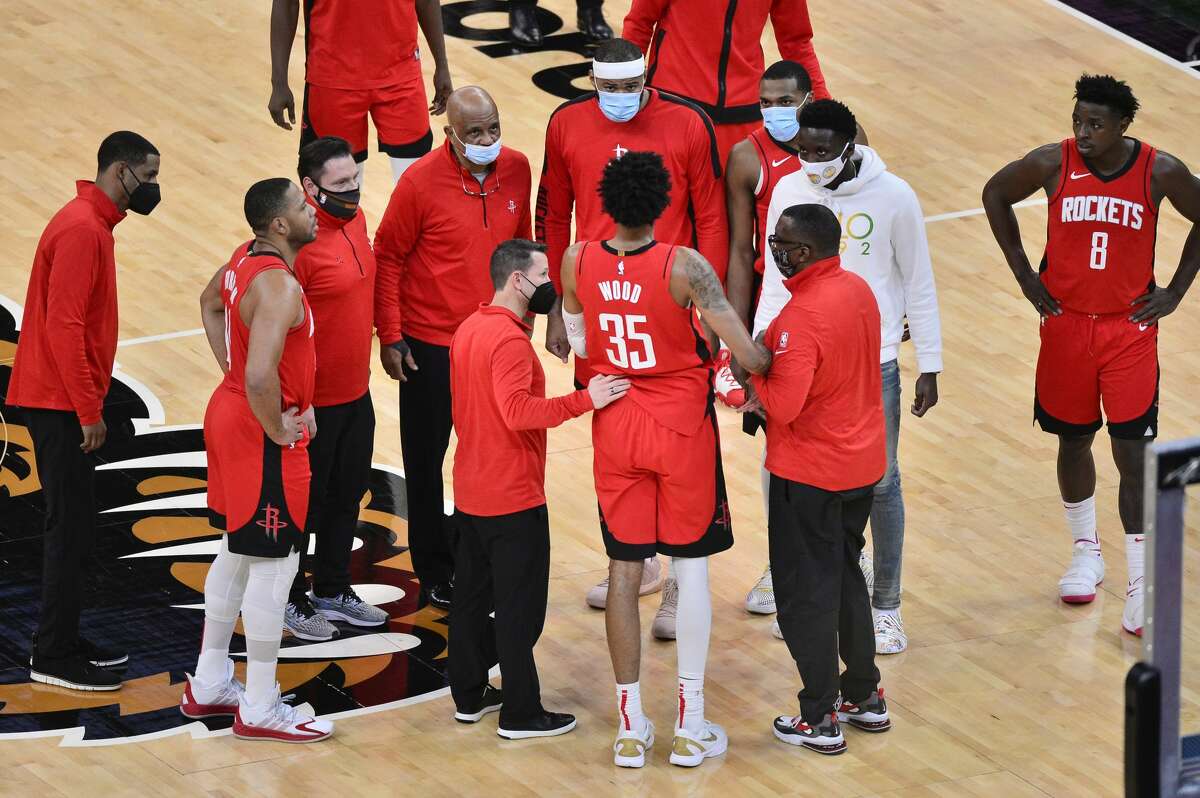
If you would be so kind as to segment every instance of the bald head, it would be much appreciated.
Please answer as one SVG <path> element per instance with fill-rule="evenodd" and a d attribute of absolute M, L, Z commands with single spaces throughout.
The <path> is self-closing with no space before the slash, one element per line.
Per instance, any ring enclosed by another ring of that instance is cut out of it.
<path fill-rule="evenodd" d="M 465 144 L 489 147 L 500 140 L 501 133 L 498 109 L 490 95 L 482 88 L 475 86 L 469 86 L 458 89 L 451 94 L 447 103 L 447 125 L 444 131 L 460 161 L 467 165 Z"/>

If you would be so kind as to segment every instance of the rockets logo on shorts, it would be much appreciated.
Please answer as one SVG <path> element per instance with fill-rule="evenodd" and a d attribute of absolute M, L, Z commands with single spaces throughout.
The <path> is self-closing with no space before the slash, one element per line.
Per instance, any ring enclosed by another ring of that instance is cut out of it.
<path fill-rule="evenodd" d="M 288 526 L 287 522 L 280 519 L 280 510 L 269 503 L 263 509 L 264 513 L 263 518 L 256 522 L 258 526 L 263 527 L 265 531 L 273 541 L 277 541 L 279 530 Z"/>

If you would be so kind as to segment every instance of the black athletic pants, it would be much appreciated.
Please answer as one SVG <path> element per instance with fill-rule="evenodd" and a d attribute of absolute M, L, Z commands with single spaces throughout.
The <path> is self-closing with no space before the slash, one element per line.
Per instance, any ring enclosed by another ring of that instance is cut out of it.
<path fill-rule="evenodd" d="M 373 450 L 375 417 L 369 390 L 360 398 L 348 403 L 314 408 L 318 432 L 308 446 L 311 468 L 310 507 L 305 529 L 316 536 L 315 561 L 307 558 L 307 546 L 301 551 L 300 564 L 292 588 L 290 601 L 296 602 L 307 589 L 306 567 L 312 567 L 314 594 L 331 598 L 350 585 L 350 560 L 361 500 L 368 486 Z"/>
<path fill-rule="evenodd" d="M 85 454 L 80 448 L 83 438 L 79 420 L 75 412 L 41 409 L 25 409 L 45 505 L 46 515 L 43 544 L 42 605 L 37 638 L 38 658 L 57 659 L 70 656 L 77 646 L 84 578 L 83 565 L 94 545 L 96 511 L 94 487 L 96 462 L 92 454 Z"/>
<path fill-rule="evenodd" d="M 404 369 L 408 381 L 400 384 L 399 415 L 408 513 L 409 547 L 415 574 L 422 587 L 428 589 L 451 581 L 455 571 L 454 556 L 453 525 L 445 515 L 442 470 L 452 428 L 449 347 L 440 346 L 405 337 L 417 367 L 416 371 Z"/>
<path fill-rule="evenodd" d="M 550 551 L 547 507 L 543 505 L 507 515 L 487 517 L 456 513 L 459 536 L 455 590 L 449 637 L 449 680 L 456 707 L 461 711 L 474 711 L 488 679 L 488 670 L 498 659 L 503 679 L 503 701 L 500 723 L 525 721 L 544 711 L 540 701 L 540 688 L 533 651 L 543 629 L 547 603 Z M 490 625 L 488 615 L 495 610 L 495 626 Z"/>
<path fill-rule="evenodd" d="M 771 475 L 769 495 L 769 553 L 780 627 L 804 685 L 798 696 L 803 720 L 814 725 L 833 710 L 839 692 L 849 701 L 861 701 L 877 690 L 880 674 L 874 663 L 875 645 L 871 605 L 858 560 L 865 544 L 864 533 L 873 501 L 873 485 L 836 493 Z M 839 653 L 847 668 L 839 679 Z"/>

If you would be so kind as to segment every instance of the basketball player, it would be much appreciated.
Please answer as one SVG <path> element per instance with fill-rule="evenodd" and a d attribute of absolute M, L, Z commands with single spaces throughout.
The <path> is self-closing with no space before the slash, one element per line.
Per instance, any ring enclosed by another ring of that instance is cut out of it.
<path fill-rule="evenodd" d="M 883 325 L 879 358 L 887 436 L 887 471 L 875 485 L 870 517 L 874 558 L 872 596 L 877 654 L 897 654 L 909 645 L 900 613 L 902 560 L 905 516 L 898 457 L 901 410 L 901 385 L 898 354 L 907 316 L 916 350 L 918 373 L 910 413 L 921 418 L 938 402 L 937 378 L 943 367 L 940 317 L 934 277 L 920 202 L 909 184 L 889 171 L 875 149 L 853 142 L 859 126 L 849 108 L 833 99 L 810 102 L 800 113 L 796 144 L 801 170 L 781 179 L 774 189 L 768 210 L 767 229 L 774 229 L 784 210 L 797 204 L 819 204 L 831 208 L 842 226 L 841 263 L 845 269 L 865 279 L 875 295 Z M 791 297 L 777 263 L 773 258 L 765 270 L 753 330 L 764 331 Z M 863 571 L 872 569 L 863 559 Z M 778 623 L 772 629 L 779 636 Z"/>
<path fill-rule="evenodd" d="M 640 628 L 637 601 L 644 560 L 658 552 L 672 555 L 679 591 L 677 618 L 678 704 L 670 762 L 691 768 L 727 750 L 726 732 L 704 718 L 703 678 L 712 621 L 706 557 L 729 548 L 733 541 L 722 471 L 715 412 L 710 396 L 709 344 L 697 329 L 696 312 L 725 341 L 749 371 L 764 374 L 772 358 L 769 351 L 753 341 L 727 301 L 720 280 L 705 259 L 692 249 L 658 242 L 653 229 L 671 200 L 671 178 L 658 152 L 630 152 L 606 165 L 599 188 L 604 210 L 615 221 L 615 232 L 605 240 L 576 243 L 565 254 L 561 272 L 563 285 L 562 313 L 572 349 L 599 373 L 628 376 L 631 382 L 627 399 L 593 414 L 594 469 L 604 543 L 611 561 L 606 613 L 607 637 L 617 683 L 619 727 L 613 749 L 617 766 L 641 767 L 654 740 L 654 726 L 642 712 L 640 694 Z"/>
<path fill-rule="evenodd" d="M 300 147 L 322 136 L 338 136 L 350 142 L 356 162 L 361 164 L 368 157 L 367 122 L 368 113 L 377 131 L 379 150 L 389 155 L 394 181 L 432 146 L 417 35 L 418 22 L 434 58 L 434 98 L 428 113 L 441 114 L 453 88 L 445 51 L 440 0 L 383 0 L 367 3 L 356 0 L 304 0 L 306 61 Z M 295 103 L 288 79 L 288 66 L 297 28 L 300 0 L 273 0 L 271 22 L 272 93 L 267 107 L 276 125 L 290 131 L 295 121 Z"/>
<path fill-rule="evenodd" d="M 571 216 L 574 209 L 576 241 L 601 240 L 613 235 L 613 220 L 605 214 L 595 189 L 608 162 L 633 150 L 659 152 L 671 177 L 669 203 L 656 225 L 656 234 L 663 243 L 694 246 L 723 278 L 728 245 L 719 156 L 710 120 L 696 106 L 671 95 L 646 88 L 645 60 L 636 46 L 622 38 L 598 44 L 589 77 L 597 91 L 564 103 L 552 114 L 547 128 L 544 167 L 538 191 L 535 225 L 538 240 L 546 244 L 556 288 L 561 289 L 559 274 L 563 254 L 571 240 Z M 549 315 L 545 347 L 566 363 L 570 350 L 559 312 Z M 657 637 L 673 639 L 674 584 L 668 579 L 654 630 Z M 660 564 L 655 560 L 645 570 L 644 593 L 654 592 L 662 585 Z M 593 373 L 585 362 L 575 359 L 576 387 L 586 385 Z M 603 582 L 588 593 L 587 602 L 594 607 L 603 608 L 607 588 Z"/>
<path fill-rule="evenodd" d="M 316 535 L 312 590 L 308 595 L 304 549 L 286 608 L 285 623 L 294 636 L 311 641 L 329 640 L 337 631 L 329 621 L 338 621 L 361 627 L 377 626 L 387 621 L 388 613 L 363 601 L 350 583 L 350 561 L 361 500 L 367 489 L 374 443 L 375 417 L 369 389 L 373 327 L 372 321 L 376 264 L 360 203 L 360 178 L 347 141 L 336 137 L 323 137 L 301 147 L 298 167 L 300 183 L 317 216 L 317 239 L 299 252 L 293 267 L 314 315 L 317 365 L 313 404 L 316 422 L 322 434 L 310 444 L 312 513 L 307 527 Z"/>
<path fill-rule="evenodd" d="M 238 248 L 227 265 L 218 270 L 201 296 L 202 320 L 212 349 L 225 374 L 206 410 L 204 434 L 208 466 L 209 523 L 226 534 L 205 581 L 205 624 L 195 676 L 188 675 L 179 710 L 188 718 L 234 715 L 233 732 L 239 738 L 303 743 L 323 739 L 332 734 L 333 724 L 304 715 L 282 701 L 275 674 L 288 591 L 298 566 L 299 550 L 306 542 L 310 473 L 307 444 L 316 431 L 312 408 L 316 362 L 311 311 L 292 269 L 301 248 L 316 239 L 316 212 L 296 185 L 283 177 L 256 182 L 245 195 L 245 217 L 256 238 Z M 247 677 L 245 688 L 235 678 L 228 648 L 240 610 L 246 639 Z M 223 320 L 213 310 L 219 301 L 224 309 Z"/>
<path fill-rule="evenodd" d="M 126 652 L 104 649 L 80 635 L 80 617 L 83 601 L 83 567 L 94 543 L 96 522 L 94 488 L 97 451 L 103 448 L 109 432 L 101 411 L 111 382 L 117 344 L 118 316 L 114 228 L 130 211 L 147 216 L 158 204 L 160 153 L 147 139 L 131 131 L 118 131 L 106 136 L 98 148 L 96 180 L 75 182 L 76 195 L 54 215 L 40 236 L 29 277 L 22 327 L 7 392 L 7 404 L 22 407 L 30 433 L 45 504 L 41 611 L 30 657 L 30 680 L 76 690 L 107 691 L 121 688 L 121 676 L 105 668 L 129 662 Z"/>
<path fill-rule="evenodd" d="M 1102 402 L 1113 454 L 1120 476 L 1118 509 L 1124 527 L 1128 572 L 1122 626 L 1128 632 L 1141 636 L 1144 616 L 1144 576 L 1143 465 L 1145 444 L 1158 436 L 1158 321 L 1175 310 L 1200 268 L 1200 183 L 1177 158 L 1125 134 L 1140 107 L 1128 84 L 1107 75 L 1084 75 L 1076 82 L 1072 138 L 1040 147 L 998 171 L 986 185 L 982 197 L 992 231 L 1022 291 L 1041 316 L 1041 344 L 1036 373 L 1034 413 L 1042 429 L 1059 437 L 1057 475 L 1073 546 L 1072 562 L 1059 583 L 1060 598 L 1067 603 L 1091 603 L 1106 573 L 1096 524 L 1093 440 L 1101 425 Z M 1153 269 L 1159 208 L 1165 197 L 1193 224 L 1173 279 L 1166 287 L 1155 286 Z M 1049 198 L 1047 247 L 1038 271 L 1033 270 L 1026 255 L 1013 205 L 1042 188 Z"/>
<path fill-rule="evenodd" d="M 764 66 L 761 39 L 769 17 L 782 58 L 800 63 L 811 79 L 814 98 L 822 99 L 830 97 L 812 43 L 813 33 L 806 0 L 634 0 L 624 21 L 622 35 L 636 45 L 649 59 L 648 83 L 656 88 L 687 98 L 704 110 L 715 124 L 720 157 L 725 160 L 734 145 L 758 128 L 761 120 L 756 92 Z"/>

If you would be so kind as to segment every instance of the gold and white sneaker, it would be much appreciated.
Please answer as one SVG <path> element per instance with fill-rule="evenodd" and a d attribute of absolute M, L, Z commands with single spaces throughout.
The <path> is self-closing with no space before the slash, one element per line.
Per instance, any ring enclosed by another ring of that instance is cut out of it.
<path fill-rule="evenodd" d="M 627 730 L 623 728 L 619 729 L 613 746 L 614 756 L 614 764 L 620 767 L 635 768 L 642 768 L 645 764 L 645 753 L 654 745 L 654 725 L 648 718 L 642 730 Z"/>
<path fill-rule="evenodd" d="M 748 612 L 756 614 L 774 614 L 776 610 L 776 605 L 770 566 L 768 565 L 760 578 L 747 595 L 745 606 Z"/>
<path fill-rule="evenodd" d="M 722 727 L 706 720 L 704 727 L 700 733 L 696 734 L 682 728 L 676 729 L 669 761 L 673 764 L 685 767 L 697 767 L 707 758 L 719 756 L 725 753 L 728 747 L 728 737 Z"/>

